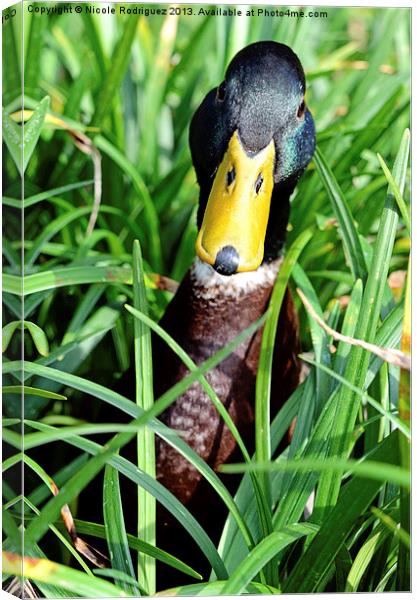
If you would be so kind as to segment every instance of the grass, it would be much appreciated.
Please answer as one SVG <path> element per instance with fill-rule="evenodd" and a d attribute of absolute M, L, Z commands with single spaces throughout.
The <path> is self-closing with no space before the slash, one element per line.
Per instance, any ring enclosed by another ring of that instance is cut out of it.
<path fill-rule="evenodd" d="M 410 250 L 409 147 L 410 11 L 389 9 L 327 8 L 328 19 L 233 17 L 54 15 L 48 18 L 24 14 L 25 48 L 19 47 L 21 16 L 4 23 L 3 154 L 4 267 L 3 272 L 3 364 L 4 514 L 5 585 L 21 573 L 21 556 L 25 556 L 25 575 L 45 597 L 148 595 L 161 590 L 154 573 L 160 560 L 197 580 L 176 590 L 180 595 L 295 592 L 404 591 L 410 588 L 409 502 L 410 374 L 359 347 L 332 340 L 304 307 L 295 289 L 299 288 L 322 320 L 344 335 L 409 353 L 409 254 Z M 158 324 L 173 293 L 156 289 L 154 273 L 180 281 L 193 261 L 198 191 L 188 148 L 187 132 L 191 116 L 206 92 L 222 80 L 225 66 L 238 49 L 258 39 L 273 39 L 290 45 L 299 55 L 307 72 L 307 101 L 316 121 L 318 148 L 293 197 L 285 258 L 266 316 L 213 357 L 198 367 Z M 177 435 L 156 419 L 194 380 L 200 382 L 232 430 L 246 462 L 223 469 L 242 473 L 241 485 L 233 498 L 220 478 Z M 252 459 L 204 374 L 233 351 L 240 340 L 265 324 L 256 394 L 256 458 Z M 200 471 L 230 511 L 217 549 L 193 516 L 155 478 L 154 435 L 168 441 Z M 269 413 L 272 346 L 281 299 L 288 282 L 300 316 L 301 342 L 309 374 L 276 416 Z M 162 503 L 187 530 L 213 569 L 211 581 L 200 581 L 196 571 L 159 548 L 155 533 L 155 503 Z M 190 375 L 159 398 L 153 398 L 150 332 L 162 337 L 190 370 Z M 94 545 L 105 538 L 110 563 L 106 569 L 96 569 L 70 540 L 59 516 L 64 505 L 69 504 L 78 533 Z M 77 516 L 77 498 L 103 470 L 103 519 L 88 523 Z M 124 477 L 136 483 L 141 520 L 136 531 L 127 531 L 120 487 Z M 119 378 L 128 368 L 136 369 L 136 393 L 127 398 L 113 391 Z M 138 441 L 138 466 L 118 453 L 133 437 Z M 101 424 L 95 416 L 107 407 L 119 411 L 120 419 Z M 277 450 L 295 415 L 297 420 L 291 443 L 284 451 Z M 20 57 L 24 58 L 25 85 L 24 107 L 19 95 Z M 305 504 L 314 491 L 312 515 L 304 516 Z M 25 466 L 24 497 L 18 478 L 22 462 Z M 105 446 L 96 441 L 99 432 L 111 437 Z M 23 150 L 20 146 L 22 116 L 25 122 Z M 23 393 L 25 410 L 23 424 L 20 411 Z M 21 197 L 21 173 L 24 177 L 24 201 Z M 24 340 L 25 363 L 19 354 Z"/>

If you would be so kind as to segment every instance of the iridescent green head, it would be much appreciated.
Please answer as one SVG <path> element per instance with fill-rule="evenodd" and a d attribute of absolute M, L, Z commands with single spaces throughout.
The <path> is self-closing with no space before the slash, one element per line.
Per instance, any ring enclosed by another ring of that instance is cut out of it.
<path fill-rule="evenodd" d="M 235 56 L 227 69 L 224 81 L 207 95 L 193 117 L 190 129 L 190 147 L 200 189 L 200 203 L 198 215 L 199 234 L 196 249 L 201 259 L 210 264 L 220 273 L 231 274 L 235 272 L 256 270 L 262 261 L 276 258 L 284 241 L 289 207 L 288 201 L 298 179 L 312 158 L 315 146 L 315 131 L 313 119 L 305 103 L 305 77 L 300 61 L 290 47 L 274 42 L 259 42 L 246 47 Z"/>

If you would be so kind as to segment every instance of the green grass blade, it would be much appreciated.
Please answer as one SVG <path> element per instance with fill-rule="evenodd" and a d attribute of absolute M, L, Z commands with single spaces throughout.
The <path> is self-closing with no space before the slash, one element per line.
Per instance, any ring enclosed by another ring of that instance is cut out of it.
<path fill-rule="evenodd" d="M 242 562 L 239 568 L 233 574 L 225 585 L 222 591 L 222 595 L 230 595 L 242 593 L 248 584 L 258 573 L 266 563 L 289 545 L 301 537 L 309 535 L 317 531 L 317 527 L 313 525 L 298 523 L 287 527 L 278 532 L 273 532 L 259 543 Z"/>
<path fill-rule="evenodd" d="M 80 467 L 88 460 L 88 454 L 81 454 L 76 458 L 57 472 L 53 474 L 53 480 L 59 489 L 73 474 L 77 472 Z M 38 507 L 45 499 L 50 498 L 50 488 L 42 484 L 36 488 L 27 496 L 27 500 Z"/>
<path fill-rule="evenodd" d="M 311 230 L 307 230 L 300 235 L 291 246 L 280 268 L 276 283 L 271 297 L 269 314 L 265 324 L 262 340 L 256 384 L 255 418 L 256 426 L 255 432 L 256 440 L 256 459 L 260 461 L 269 460 L 271 455 L 270 440 L 270 410 L 271 378 L 273 355 L 277 325 L 282 302 L 291 272 L 297 260 L 305 246 L 310 240 L 313 234 Z"/>
<path fill-rule="evenodd" d="M 94 127 L 100 126 L 104 118 L 111 110 L 115 96 L 115 90 L 118 90 L 126 71 L 131 54 L 131 48 L 134 41 L 139 15 L 129 15 L 125 21 L 123 29 L 112 55 L 110 65 L 111 65 L 101 86 L 100 91 L 95 104 L 95 111 L 90 125 Z"/>
<path fill-rule="evenodd" d="M 395 201 L 392 194 L 388 194 L 376 240 L 374 253 L 366 284 L 356 332 L 357 337 L 372 343 L 375 337 L 377 325 L 379 319 L 382 302 L 398 221 L 398 213 Z M 355 392 L 343 386 L 337 397 L 337 410 L 330 441 L 329 456 L 346 457 L 359 407 L 360 399 Z M 325 474 L 320 481 L 315 506 L 315 518 L 320 520 L 324 519 L 324 514 L 336 503 L 340 488 L 341 476 L 336 473 L 331 475 Z M 345 374 L 345 378 L 361 389 L 364 385 L 369 365 L 369 353 L 355 346 L 351 352 Z M 409 146 L 409 134 L 408 129 L 404 134 L 394 168 L 394 177 L 399 183 L 400 191 L 404 188 Z"/>
<path fill-rule="evenodd" d="M 108 60 L 104 53 L 100 30 L 98 28 L 93 15 L 83 11 L 81 14 L 84 21 L 84 29 L 89 41 L 91 49 L 94 53 L 98 67 L 102 80 L 105 78 L 108 65 Z"/>
<path fill-rule="evenodd" d="M 271 454 L 270 442 L 271 438 L 270 431 L 270 405 L 272 374 L 272 367 L 276 333 L 281 306 L 287 287 L 291 272 L 302 251 L 311 238 L 313 232 L 307 229 L 292 244 L 282 264 L 271 296 L 269 313 L 262 336 L 258 370 L 256 381 L 255 408 L 255 437 L 256 461 L 264 462 L 270 460 Z M 262 496 L 267 500 L 269 506 L 264 504 L 258 508 L 264 536 L 272 532 L 272 513 L 270 484 L 268 474 L 261 474 L 259 478 L 259 485 Z M 274 586 L 278 586 L 277 569 L 271 564 L 268 568 L 268 581 Z"/>
<path fill-rule="evenodd" d="M 354 337 L 360 309 L 362 300 L 363 286 L 362 280 L 358 279 L 353 287 L 349 303 L 346 310 L 342 326 L 341 333 L 346 336 L 350 337 Z M 346 362 L 351 349 L 351 346 L 345 342 L 339 342 L 333 364 L 334 366 L 334 371 L 340 375 L 343 374 Z"/>
<path fill-rule="evenodd" d="M 4 353 L 7 349 L 13 335 L 16 330 L 23 332 L 26 328 L 30 334 L 37 351 L 43 356 L 47 356 L 49 353 L 49 344 L 45 333 L 39 326 L 32 322 L 28 321 L 12 321 L 3 328 L 2 335 L 2 350 Z"/>
<path fill-rule="evenodd" d="M 45 117 L 50 105 L 50 99 L 47 95 L 34 110 L 32 115 L 28 121 L 23 126 L 23 161 L 21 169 L 22 176 L 25 171 L 29 161 L 35 149 L 44 123 Z"/>
<path fill-rule="evenodd" d="M 380 526 L 374 529 L 371 535 L 362 546 L 357 554 L 347 577 L 346 586 L 344 591 L 352 593 L 358 591 L 359 585 L 366 570 L 379 548 L 388 536 L 388 533 Z"/>
<path fill-rule="evenodd" d="M 95 284 L 90 287 L 84 295 L 74 314 L 62 339 L 62 345 L 72 342 L 76 337 L 85 321 L 89 316 L 91 312 L 94 308 L 105 290 L 105 286 L 101 284 Z"/>
<path fill-rule="evenodd" d="M 366 459 L 362 460 L 340 459 L 335 458 L 329 459 L 317 459 L 301 458 L 296 460 L 289 460 L 264 463 L 240 464 L 227 464 L 220 466 L 219 471 L 226 473 L 241 473 L 251 471 L 261 472 L 288 471 L 311 472 L 329 472 L 341 470 L 344 474 L 353 473 L 360 477 L 366 478 L 382 482 L 388 481 L 395 485 L 401 485 L 408 489 L 410 488 L 409 475 L 408 471 L 398 466 L 387 465 L 386 463 L 378 462 Z"/>
<path fill-rule="evenodd" d="M 24 296 L 42 291 L 70 285 L 76 285 L 94 283 L 126 283 L 130 284 L 132 280 L 132 272 L 130 267 L 116 267 L 112 266 L 102 267 L 78 267 L 63 267 L 37 273 L 28 276 L 24 278 Z M 21 277 L 3 274 L 3 290 L 13 294 L 21 294 L 23 281 Z"/>
<path fill-rule="evenodd" d="M 17 97 L 21 97 L 22 93 L 21 86 L 21 70 L 18 55 L 15 29 L 14 24 L 14 20 L 21 19 L 20 9 L 17 13 L 17 19 L 13 19 L 11 12 L 2 11 L 2 15 L 5 19 L 2 25 L 2 40 L 3 70 L 3 104 L 6 105 Z M 17 8 L 16 4 L 13 8 Z M 5 18 L 7 14 L 9 18 Z"/>
<path fill-rule="evenodd" d="M 43 46 L 44 37 L 47 26 L 47 19 L 39 18 L 38 15 L 32 14 L 29 36 L 26 51 L 24 73 L 24 90 L 26 94 L 36 96 L 39 94 L 39 82 L 40 70 L 39 68 Z"/>
<path fill-rule="evenodd" d="M 381 404 L 364 391 L 351 383 L 345 378 L 326 366 L 315 361 L 306 356 L 301 355 L 302 359 L 306 362 L 325 372 L 338 381 L 360 396 L 364 404 L 368 403 L 370 405 L 382 415 L 385 417 L 409 439 L 411 438 L 411 432 L 408 426 L 401 419 L 396 417 L 392 412 L 385 410 Z"/>
<path fill-rule="evenodd" d="M 85 180 L 82 181 L 55 188 L 28 197 L 23 200 L 23 203 L 21 199 L 10 198 L 6 196 L 3 197 L 3 205 L 21 209 L 22 208 L 26 209 L 42 201 L 55 196 L 59 196 L 67 192 L 86 187 L 94 183 L 94 180 Z"/>
<path fill-rule="evenodd" d="M 162 254 L 159 230 L 158 216 L 146 185 L 135 167 L 121 152 L 106 139 L 101 136 L 96 136 L 94 141 L 98 148 L 110 157 L 131 180 L 138 195 L 143 204 L 147 219 L 146 223 L 149 231 L 147 238 L 151 260 L 154 268 L 157 272 L 161 272 L 162 268 Z"/>
<path fill-rule="evenodd" d="M 339 500 L 328 516 L 306 551 L 300 558 L 283 587 L 283 593 L 291 593 L 314 592 L 330 567 L 334 559 L 356 521 L 369 506 L 381 487 L 381 481 L 373 480 L 365 480 L 359 477 L 353 477 L 351 481 L 347 484 Z M 371 460 L 382 461 L 387 465 L 396 465 L 398 457 L 398 434 L 394 432 L 386 438 L 368 455 Z"/>
<path fill-rule="evenodd" d="M 327 335 L 314 319 L 307 313 L 308 322 L 315 356 L 324 364 L 330 365 L 330 354 L 328 348 L 329 343 Z M 293 270 L 293 278 L 296 284 L 303 292 L 311 304 L 318 315 L 324 320 L 324 317 L 320 303 L 312 284 L 300 265 L 296 264 Z M 313 407 L 316 414 L 329 396 L 330 380 L 323 372 L 316 371 L 315 375 L 316 383 L 316 396 Z"/>
<path fill-rule="evenodd" d="M 22 566 L 24 575 L 28 579 L 58 586 L 67 590 L 71 593 L 84 597 L 96 598 L 115 597 L 124 597 L 125 595 L 122 590 L 118 587 L 97 577 L 93 577 L 74 569 L 45 559 L 24 557 L 15 554 L 3 552 L 3 573 L 19 576 L 22 574 Z"/>
<path fill-rule="evenodd" d="M 392 192 L 397 202 L 398 207 L 407 229 L 409 235 L 411 235 L 411 226 L 409 210 L 405 202 L 397 184 L 392 174 L 381 155 L 378 153 L 378 159 L 383 170 Z"/>
<path fill-rule="evenodd" d="M 409 533 L 399 526 L 399 525 L 393 517 L 380 509 L 376 507 L 372 507 L 371 511 L 380 521 L 385 530 L 387 530 L 399 539 L 404 546 L 410 551 L 411 545 L 411 539 Z"/>
<path fill-rule="evenodd" d="M 2 127 L 3 139 L 12 158 L 21 175 L 23 174 L 23 154 L 22 150 L 23 144 L 23 129 L 13 121 L 3 107 L 2 112 Z"/>
<path fill-rule="evenodd" d="M 196 571 L 181 561 L 165 551 L 144 542 L 131 534 L 127 534 L 127 541 L 130 548 L 147 554 L 162 562 L 169 565 L 178 570 L 194 578 L 199 579 L 203 578 Z M 75 524 L 78 532 L 104 539 L 106 538 L 105 526 L 99 524 L 87 522 L 76 519 Z"/>
<path fill-rule="evenodd" d="M 317 169 L 331 201 L 333 210 L 339 224 L 343 245 L 346 255 L 347 261 L 352 273 L 354 279 L 364 279 L 367 269 L 358 234 L 354 224 L 351 212 L 337 181 L 330 168 L 320 149 L 316 148 L 314 160 Z"/>
<path fill-rule="evenodd" d="M 229 515 L 226 522 L 219 545 L 219 551 L 225 562 L 227 568 L 232 572 L 238 567 L 248 551 L 240 532 L 234 519 Z M 304 386 L 300 385 L 294 392 L 277 414 L 274 419 L 271 425 L 271 451 L 274 453 L 288 430 L 294 418 L 298 412 L 300 398 Z M 249 474 L 245 474 L 235 496 L 235 502 L 241 511 L 246 522 L 250 528 L 254 533 L 254 538 L 261 538 L 261 533 L 255 513 L 257 509 L 253 502 L 251 483 L 249 479 Z M 272 492 L 275 493 L 275 486 L 271 485 Z M 273 496 L 272 500 L 275 502 L 276 498 Z"/>
<path fill-rule="evenodd" d="M 143 487 L 157 498 L 173 515 L 184 527 L 207 558 L 220 577 L 228 576 L 213 544 L 204 531 L 188 510 L 167 490 L 155 480 L 140 472 L 137 467 L 122 457 L 114 454 L 106 461 L 112 466 L 135 483 Z M 89 440 L 74 436 L 67 442 L 90 454 L 95 455 L 101 450 L 101 446 Z M 26 423 L 36 429 L 46 432 L 54 430 L 56 428 L 37 422 L 28 422 Z M 16 440 L 17 447 L 20 448 L 20 441 Z M 57 514 L 55 508 L 53 514 Z"/>
<path fill-rule="evenodd" d="M 56 400 L 65 400 L 68 398 L 61 394 L 56 393 L 41 389 L 28 386 L 17 385 L 13 386 L 3 386 L 2 391 L 4 393 L 12 393 L 20 395 L 24 394 L 28 394 L 45 398 Z"/>
<path fill-rule="evenodd" d="M 166 594 L 172 596 L 196 597 L 203 596 L 222 596 L 222 591 L 226 582 L 221 580 L 206 583 L 185 585 L 165 591 Z M 252 581 L 245 587 L 245 593 L 254 595 L 263 594 L 271 595 L 272 594 L 279 594 L 279 590 L 268 585 L 263 584 L 259 582 Z"/>
<path fill-rule="evenodd" d="M 3 464 L 4 469 L 21 460 L 28 467 L 40 478 L 48 489 L 48 496 L 51 496 L 51 479 L 44 469 L 35 461 L 28 456 L 20 453 L 10 458 L 14 459 Z M 88 566 L 78 552 L 73 546 L 57 529 L 54 525 L 50 523 L 49 527 L 53 533 L 57 536 L 67 549 L 75 558 L 87 573 L 91 575 L 91 571 Z M 41 512 L 27 498 L 23 498 L 24 503 L 37 515 Z M 25 541 L 25 551 L 29 553 L 32 549 L 32 545 L 27 547 Z"/>
<path fill-rule="evenodd" d="M 121 500 L 118 471 L 111 466 L 107 464 L 105 470 L 103 489 L 103 510 L 106 535 L 112 567 L 128 575 L 136 582 L 135 573 L 129 548 L 124 520 L 123 509 Z M 128 595 L 140 595 L 138 586 L 128 582 L 120 581 L 119 587 L 125 590 Z"/>
<path fill-rule="evenodd" d="M 82 207 L 80 208 L 74 209 L 69 212 L 65 213 L 54 219 L 44 228 L 42 232 L 33 242 L 31 249 L 26 254 L 25 259 L 26 267 L 28 268 L 32 266 L 42 251 L 42 246 L 58 233 L 61 230 L 73 221 L 78 221 L 83 216 L 91 213 L 91 207 Z"/>
<path fill-rule="evenodd" d="M 134 325 L 135 367 L 136 387 L 136 404 L 145 411 L 152 408 L 154 400 L 153 391 L 151 333 L 149 327 L 142 321 L 135 318 Z M 145 490 L 138 488 L 138 537 L 150 544 L 155 545 L 156 537 L 155 525 L 156 515 L 156 508 L 155 501 Z M 154 433 L 148 428 L 137 432 L 137 454 L 138 468 L 152 477 L 156 477 L 155 450 Z M 143 276 L 143 265 L 139 242 L 135 240 L 133 247 L 133 274 L 134 306 L 146 315 L 148 310 L 145 287 Z M 150 595 L 154 595 L 156 588 L 155 560 L 147 555 L 138 554 L 138 572 L 143 579 L 142 585 Z"/>
<path fill-rule="evenodd" d="M 80 565 L 87 574 L 91 575 L 92 573 L 89 567 L 82 557 L 64 535 L 62 535 L 58 528 L 50 523 L 50 529 L 59 540 L 63 544 L 67 550 L 75 559 Z M 24 498 L 24 504 L 32 510 L 34 514 L 39 515 L 40 513 L 39 509 L 34 505 L 26 498 Z"/>

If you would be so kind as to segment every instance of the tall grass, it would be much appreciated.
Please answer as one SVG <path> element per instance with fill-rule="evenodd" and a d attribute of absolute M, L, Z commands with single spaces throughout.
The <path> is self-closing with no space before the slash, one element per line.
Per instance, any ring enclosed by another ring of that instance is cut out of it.
<path fill-rule="evenodd" d="M 197 580 L 172 592 L 180 595 L 295 592 L 394 591 L 409 589 L 409 446 L 410 442 L 409 373 L 360 347 L 334 340 L 303 305 L 295 288 L 299 288 L 315 311 L 334 331 L 383 347 L 409 351 L 409 297 L 405 298 L 410 244 L 409 185 L 409 10 L 389 9 L 327 8 L 328 19 L 233 17 L 54 15 L 49 18 L 24 13 L 25 45 L 19 48 L 21 14 L 4 25 L 3 165 L 4 275 L 3 435 L 6 446 L 3 521 L 6 583 L 20 574 L 23 555 L 25 575 L 45 597 L 149 595 L 160 589 L 154 573 L 159 560 Z M 230 58 L 247 43 L 268 38 L 291 45 L 302 60 L 307 75 L 307 99 L 317 126 L 318 148 L 292 199 L 286 256 L 266 315 L 200 367 L 157 324 L 173 292 L 158 290 L 156 274 L 180 281 L 193 260 L 198 192 L 188 147 L 187 133 L 191 116 L 206 92 L 219 83 Z M 178 435 L 156 419 L 193 381 L 199 381 L 223 415 L 242 450 L 246 464 L 224 466 L 224 471 L 242 472 L 242 481 L 234 498 L 221 480 Z M 249 335 L 265 324 L 256 393 L 256 459 L 252 459 L 204 375 Z M 195 465 L 229 509 L 217 549 L 193 516 L 155 478 L 154 435 L 160 435 Z M 289 281 L 298 308 L 306 377 L 277 415 L 269 415 L 272 346 L 283 292 Z M 155 502 L 162 503 L 189 532 L 213 569 L 210 581 L 200 581 L 199 573 L 159 548 L 155 532 Z M 190 375 L 159 398 L 153 398 L 150 330 L 165 340 L 190 369 Z M 78 533 L 93 543 L 105 538 L 111 565 L 96 569 L 70 541 L 59 515 L 68 503 Z M 77 519 L 77 498 L 104 469 L 103 521 L 88 522 Z M 119 479 L 128 478 L 136 484 L 141 518 L 136 531 L 127 531 Z M 120 376 L 129 368 L 136 370 L 136 392 L 127 398 L 113 391 Z M 136 437 L 139 467 L 118 454 L 119 450 Z M 95 417 L 108 406 L 120 412 L 120 419 L 100 424 Z M 277 451 L 295 415 L 298 419 L 288 448 Z M 26 84 L 23 107 L 19 94 L 22 56 Z M 110 433 L 110 442 L 101 446 L 91 435 Z M 25 464 L 24 496 L 19 477 L 21 464 Z M 21 197 L 20 174 L 24 176 L 24 201 Z M 24 363 L 19 359 L 24 339 Z M 24 238 L 20 233 L 24 209 Z M 20 410 L 24 394 L 24 421 Z"/>

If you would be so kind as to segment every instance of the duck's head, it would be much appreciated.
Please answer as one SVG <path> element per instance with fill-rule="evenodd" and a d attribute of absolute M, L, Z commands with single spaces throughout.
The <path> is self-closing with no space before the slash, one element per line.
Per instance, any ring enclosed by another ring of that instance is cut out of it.
<path fill-rule="evenodd" d="M 190 128 L 190 148 L 200 190 L 200 199 L 197 219 L 199 231 L 196 246 L 197 256 L 223 275 L 256 270 L 262 262 L 276 258 L 284 242 L 289 210 L 289 198 L 298 179 L 312 158 L 315 146 L 315 131 L 313 119 L 305 103 L 305 77 L 300 61 L 289 47 L 275 42 L 260 42 L 248 46 L 239 52 L 230 63 L 224 81 L 207 95 L 193 117 Z"/>

